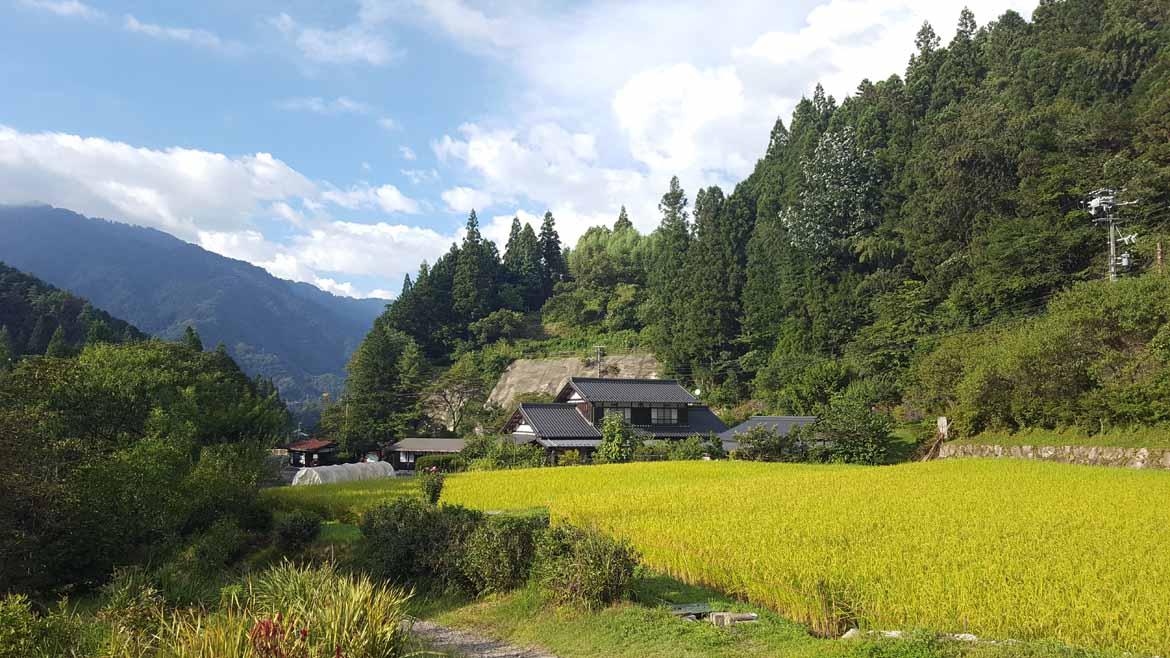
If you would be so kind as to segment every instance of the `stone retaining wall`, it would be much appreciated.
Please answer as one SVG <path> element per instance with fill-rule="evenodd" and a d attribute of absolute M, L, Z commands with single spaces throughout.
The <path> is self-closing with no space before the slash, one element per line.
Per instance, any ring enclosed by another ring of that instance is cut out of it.
<path fill-rule="evenodd" d="M 1003 457 L 1041 460 L 1075 464 L 1135 468 L 1170 469 L 1170 449 L 1125 448 L 1092 446 L 1012 446 L 947 443 L 940 448 L 938 459 L 970 457 L 995 458 Z"/>

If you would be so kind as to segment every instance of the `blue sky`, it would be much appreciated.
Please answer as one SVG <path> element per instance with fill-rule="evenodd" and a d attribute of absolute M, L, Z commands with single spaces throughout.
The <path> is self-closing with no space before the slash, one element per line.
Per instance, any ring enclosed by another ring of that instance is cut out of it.
<path fill-rule="evenodd" d="M 1032 0 L 796 0 L 747 0 L 720 6 L 704 1 L 634 0 L 592 3 L 447 0 L 361 0 L 357 2 L 84 2 L 80 0 L 0 0 L 0 203 L 46 202 L 96 216 L 155 227 L 217 252 L 255 263 L 282 277 L 306 281 L 338 294 L 393 296 L 404 275 L 446 250 L 474 206 L 486 234 L 502 242 L 512 215 L 534 223 L 549 208 L 570 245 L 589 225 L 612 222 L 623 204 L 640 230 L 651 230 L 657 221 L 655 205 L 673 174 L 691 191 L 709 183 L 731 187 L 748 173 L 765 147 L 770 125 L 818 82 L 840 99 L 864 77 L 883 78 L 903 70 L 919 25 L 928 19 L 947 41 L 963 4 L 969 4 L 982 24 L 1011 7 L 1028 16 Z"/>

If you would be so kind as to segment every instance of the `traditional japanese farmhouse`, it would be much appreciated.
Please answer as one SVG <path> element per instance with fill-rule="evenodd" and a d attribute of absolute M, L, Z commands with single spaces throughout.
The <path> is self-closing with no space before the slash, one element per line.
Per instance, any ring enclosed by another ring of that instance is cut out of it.
<path fill-rule="evenodd" d="M 639 432 L 649 439 L 680 439 L 695 435 L 719 434 L 728 428 L 714 413 L 674 380 L 598 378 L 571 377 L 562 388 L 553 403 L 521 403 L 503 430 L 511 434 L 517 443 L 536 443 L 545 448 L 551 459 L 568 450 L 577 450 L 584 454 L 594 452 L 600 441 L 602 420 L 606 414 L 620 414 Z"/>

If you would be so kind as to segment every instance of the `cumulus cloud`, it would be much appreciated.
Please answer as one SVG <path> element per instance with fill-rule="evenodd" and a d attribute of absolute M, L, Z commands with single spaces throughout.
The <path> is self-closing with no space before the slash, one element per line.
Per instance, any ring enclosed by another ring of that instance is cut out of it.
<path fill-rule="evenodd" d="M 446 203 L 448 210 L 453 212 L 466 213 L 474 209 L 483 209 L 492 204 L 492 199 L 489 194 L 481 190 L 461 186 L 446 190 L 441 195 L 442 200 Z"/>
<path fill-rule="evenodd" d="M 240 44 L 222 39 L 217 35 L 206 30 L 167 26 L 139 21 L 134 15 L 127 14 L 124 18 L 123 25 L 125 30 L 160 40 L 173 41 L 184 43 L 197 47 L 225 52 L 237 52 L 243 49 Z"/>
<path fill-rule="evenodd" d="M 391 117 L 384 117 L 378 120 L 379 126 L 385 130 L 390 131 L 395 131 L 401 129 L 401 125 L 398 121 Z"/>
<path fill-rule="evenodd" d="M 739 117 L 743 113 L 745 101 L 743 85 L 732 66 L 701 70 L 690 64 L 683 63 L 638 73 L 617 91 L 613 101 L 613 109 L 619 125 L 628 137 L 631 155 L 654 170 L 683 171 L 698 165 L 700 155 L 711 157 L 718 154 L 699 152 L 698 133 L 710 124 Z M 702 165 L 715 168 L 719 163 L 704 158 Z"/>
<path fill-rule="evenodd" d="M 599 164 L 595 136 L 585 133 L 571 133 L 554 123 L 541 123 L 521 132 L 508 129 L 488 129 L 475 124 L 466 124 L 460 127 L 458 136 L 446 135 L 432 144 L 433 150 L 441 162 L 465 167 L 483 183 L 475 189 L 482 196 L 500 203 L 513 202 L 517 208 L 534 207 L 543 215 L 544 209 L 552 209 L 557 219 L 559 232 L 565 240 L 572 242 L 590 225 L 600 222 L 611 223 L 621 204 L 633 198 L 643 198 L 650 189 L 646 177 L 636 170 L 604 167 Z M 452 201 L 467 201 L 466 192 L 454 192 L 474 188 L 458 187 L 444 195 L 444 201 L 454 210 Z M 648 222 L 654 220 L 647 212 L 640 215 Z"/>
<path fill-rule="evenodd" d="M 403 194 L 396 186 L 389 184 L 374 187 L 363 183 L 344 190 L 331 187 L 325 190 L 320 194 L 322 199 L 335 205 L 352 210 L 360 209 L 377 208 L 388 213 L 418 213 L 420 209 L 418 202 Z"/>
<path fill-rule="evenodd" d="M 415 160 L 417 156 L 413 149 L 410 147 L 405 145 L 399 146 L 399 152 L 402 158 L 406 160 L 411 161 Z"/>
<path fill-rule="evenodd" d="M 41 200 L 93 215 L 104 216 L 155 226 L 186 239 L 192 239 L 200 229 L 241 227 L 271 202 L 315 195 L 315 184 L 271 154 L 262 153 L 233 157 L 211 152 L 176 147 L 160 150 L 134 147 L 121 142 L 61 133 L 23 133 L 0 125 L 0 201 L 12 203 Z"/>

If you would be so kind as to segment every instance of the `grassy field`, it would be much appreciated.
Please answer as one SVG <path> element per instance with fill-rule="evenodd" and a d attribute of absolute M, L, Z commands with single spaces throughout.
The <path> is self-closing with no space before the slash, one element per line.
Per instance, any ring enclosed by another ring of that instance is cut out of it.
<path fill-rule="evenodd" d="M 1007 460 L 958 460 L 875 468 L 718 462 L 670 462 L 467 474 L 450 477 L 442 500 L 487 509 L 547 506 L 555 516 L 593 525 L 633 541 L 650 567 L 692 584 L 706 585 L 753 602 L 827 633 L 853 624 L 880 629 L 922 628 L 997 638 L 1053 639 L 1073 645 L 1165 654 L 1170 648 L 1170 510 L 1170 474 Z M 287 506 L 333 498 L 346 503 L 333 508 L 351 516 L 410 485 L 393 481 L 336 487 L 275 490 L 267 495 Z"/>
<path fill-rule="evenodd" d="M 986 432 L 969 439 L 955 441 L 955 443 L 1012 446 L 1092 446 L 1134 448 L 1170 448 L 1170 431 L 1162 428 L 1138 428 L 1136 429 L 1117 429 L 1092 435 L 1073 429 L 1046 430 L 1042 429 L 1028 429 L 1013 433 L 1001 432 Z"/>
<path fill-rule="evenodd" d="M 457 600 L 421 601 L 420 615 L 452 627 L 471 629 L 487 636 L 522 646 L 538 645 L 563 658 L 591 658 L 598 655 L 610 658 L 1122 658 L 1117 653 L 1074 650 L 1052 644 L 980 644 L 942 640 L 926 633 L 914 633 L 903 639 L 829 640 L 812 637 L 806 628 L 762 609 L 751 606 L 706 589 L 686 585 L 668 577 L 644 572 L 636 581 L 633 601 L 594 611 L 551 607 L 533 587 L 477 601 Z M 759 612 L 759 621 L 721 629 L 704 622 L 695 623 L 676 618 L 661 604 L 666 603 L 706 603 L 716 610 Z"/>

